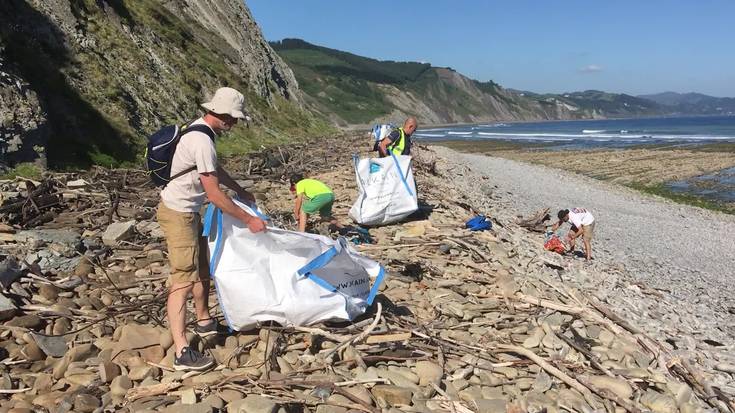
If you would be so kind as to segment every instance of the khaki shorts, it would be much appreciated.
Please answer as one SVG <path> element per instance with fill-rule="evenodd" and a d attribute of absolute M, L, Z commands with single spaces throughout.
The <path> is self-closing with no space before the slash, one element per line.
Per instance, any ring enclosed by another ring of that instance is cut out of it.
<path fill-rule="evenodd" d="M 594 222 L 590 225 L 586 225 L 582 226 L 583 232 L 583 239 L 585 239 L 591 242 L 593 238 L 596 221 L 592 221 Z"/>
<path fill-rule="evenodd" d="M 164 232 L 168 248 L 170 268 L 169 284 L 197 282 L 201 279 L 209 279 L 207 239 L 201 236 L 202 228 L 199 213 L 188 213 L 180 212 L 170 209 L 160 202 L 158 206 L 157 215 L 158 222 Z"/>

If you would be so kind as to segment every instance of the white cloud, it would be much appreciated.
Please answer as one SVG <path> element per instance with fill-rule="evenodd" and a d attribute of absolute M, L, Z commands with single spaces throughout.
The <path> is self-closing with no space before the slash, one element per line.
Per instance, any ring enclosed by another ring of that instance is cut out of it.
<path fill-rule="evenodd" d="M 585 73 L 594 73 L 601 72 L 603 71 L 603 67 L 599 65 L 595 64 L 592 64 L 581 67 L 578 72 Z"/>

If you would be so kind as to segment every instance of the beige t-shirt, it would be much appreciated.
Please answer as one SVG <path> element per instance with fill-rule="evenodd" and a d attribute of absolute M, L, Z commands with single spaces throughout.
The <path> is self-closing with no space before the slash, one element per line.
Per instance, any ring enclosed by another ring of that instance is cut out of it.
<path fill-rule="evenodd" d="M 195 165 L 197 169 L 170 181 L 161 192 L 162 202 L 170 209 L 181 212 L 199 212 L 206 198 L 206 194 L 199 178 L 199 174 L 216 172 L 217 166 L 217 157 L 214 143 L 205 133 L 194 131 L 183 135 L 177 147 L 172 161 L 171 176 Z M 207 125 L 202 118 L 198 118 L 192 125 L 201 124 Z"/>

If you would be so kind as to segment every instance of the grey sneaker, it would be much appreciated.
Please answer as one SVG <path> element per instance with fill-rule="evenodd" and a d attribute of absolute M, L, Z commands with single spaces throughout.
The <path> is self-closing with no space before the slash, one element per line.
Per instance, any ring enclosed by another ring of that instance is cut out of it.
<path fill-rule="evenodd" d="M 194 332 L 201 337 L 205 337 L 216 334 L 219 334 L 223 332 L 223 328 L 217 321 L 213 319 L 210 323 L 204 326 L 201 326 L 197 323 L 195 323 Z"/>
<path fill-rule="evenodd" d="M 192 349 L 189 347 L 184 347 L 181 352 L 181 356 L 175 358 L 173 365 L 174 370 L 179 371 L 199 371 L 204 370 L 210 367 L 215 363 L 212 357 L 204 355 L 196 350 Z"/>

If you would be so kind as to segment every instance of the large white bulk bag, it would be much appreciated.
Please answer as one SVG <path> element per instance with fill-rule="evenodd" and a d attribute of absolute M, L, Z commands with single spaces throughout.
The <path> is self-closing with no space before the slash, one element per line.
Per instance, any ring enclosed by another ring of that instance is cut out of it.
<path fill-rule="evenodd" d="M 365 225 L 379 225 L 397 222 L 418 210 L 417 193 L 412 171 L 412 157 L 392 154 L 388 157 L 359 159 L 357 156 L 353 156 L 359 193 L 358 197 L 350 210 L 349 215 L 355 222 Z"/>
<path fill-rule="evenodd" d="M 304 326 L 328 320 L 350 320 L 363 313 L 372 302 L 384 277 L 383 267 L 376 262 L 353 251 L 343 237 L 336 241 L 324 236 L 290 231 L 269 227 L 265 232 L 254 234 L 239 220 L 210 205 L 205 215 L 204 234 L 209 240 L 210 268 L 222 310 L 229 327 L 235 330 L 248 330 L 265 321 L 274 321 L 282 325 Z M 247 213 L 263 216 L 257 210 L 235 201 Z M 371 277 L 376 279 L 371 288 Z"/>

